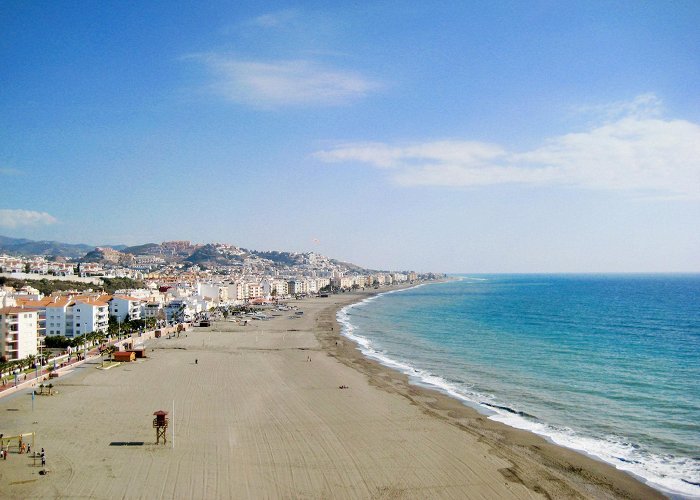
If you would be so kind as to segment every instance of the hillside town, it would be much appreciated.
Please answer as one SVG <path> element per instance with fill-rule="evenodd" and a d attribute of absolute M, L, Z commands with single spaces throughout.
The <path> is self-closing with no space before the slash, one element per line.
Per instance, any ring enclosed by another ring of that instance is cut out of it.
<path fill-rule="evenodd" d="M 192 245 L 188 240 L 134 247 L 142 253 L 130 253 L 105 247 L 97 248 L 81 258 L 13 255 L 0 254 L 0 330 L 0 361 L 5 363 L 26 361 L 27 369 L 38 362 L 46 362 L 43 348 L 56 345 L 55 339 L 63 339 L 63 346 L 82 347 L 126 332 L 208 319 L 211 314 L 227 313 L 235 308 L 268 304 L 291 298 L 338 293 L 368 287 L 378 288 L 396 284 L 409 284 L 443 277 L 432 273 L 370 271 L 351 264 L 339 262 L 315 253 L 256 252 L 225 244 Z M 75 287 L 45 294 L 32 285 L 32 280 L 56 280 Z M 133 286 L 105 293 L 103 281 L 120 277 Z"/>

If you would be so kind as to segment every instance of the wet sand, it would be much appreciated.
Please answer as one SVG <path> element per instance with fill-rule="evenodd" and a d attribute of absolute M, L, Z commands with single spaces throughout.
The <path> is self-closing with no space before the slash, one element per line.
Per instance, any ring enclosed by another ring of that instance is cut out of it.
<path fill-rule="evenodd" d="M 658 498 L 661 494 L 612 467 L 550 443 L 530 433 L 506 427 L 439 393 L 409 385 L 406 377 L 363 357 L 352 343 L 340 336 L 334 313 L 343 305 L 360 299 L 369 291 L 289 302 L 305 312 L 292 320 L 293 312 L 280 312 L 269 321 L 250 321 L 246 327 L 234 322 L 216 322 L 209 328 L 195 328 L 185 337 L 147 341 L 147 359 L 101 371 L 99 360 L 92 360 L 54 381 L 58 395 L 36 397 L 33 412 L 28 390 L 0 400 L 0 431 L 6 435 L 35 431 L 35 449 L 46 448 L 48 475 L 40 475 L 31 458 L 12 450 L 7 461 L 0 461 L 0 498 L 509 498 Z M 170 419 L 166 445 L 155 445 L 154 410 L 168 410 Z"/>

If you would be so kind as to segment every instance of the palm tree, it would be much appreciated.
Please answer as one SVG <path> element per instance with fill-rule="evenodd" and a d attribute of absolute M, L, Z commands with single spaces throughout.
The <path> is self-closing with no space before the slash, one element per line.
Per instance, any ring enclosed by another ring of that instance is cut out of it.
<path fill-rule="evenodd" d="M 102 352 L 103 355 L 107 354 L 110 358 L 110 362 L 112 359 L 112 357 L 113 353 L 117 351 L 117 349 L 115 346 L 111 345 L 109 346 L 107 346 Z"/>
<path fill-rule="evenodd" d="M 28 354 L 24 361 L 26 363 L 26 367 L 30 369 L 33 365 L 36 359 L 36 356 L 31 354 Z"/>

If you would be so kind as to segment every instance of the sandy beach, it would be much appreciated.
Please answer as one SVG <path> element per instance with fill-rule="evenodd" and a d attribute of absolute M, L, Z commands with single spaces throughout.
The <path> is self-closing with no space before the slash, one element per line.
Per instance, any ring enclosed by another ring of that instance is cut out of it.
<path fill-rule="evenodd" d="M 334 313 L 343 305 L 362 299 L 369 291 L 289 302 L 305 313 L 301 317 L 282 311 L 268 321 L 250 321 L 246 327 L 234 322 L 218 322 L 207 328 L 196 328 L 177 338 L 147 341 L 147 358 L 102 371 L 99 360 L 91 360 L 54 382 L 59 394 L 35 397 L 33 410 L 29 389 L 0 400 L 0 431 L 6 436 L 35 431 L 35 450 L 46 449 L 48 475 L 41 475 L 39 462 L 12 449 L 7 460 L 0 460 L 0 497 L 5 498 L 587 498 L 662 498 L 656 491 L 608 465 L 546 442 L 538 436 L 501 425 L 441 393 L 409 385 L 406 377 L 362 357 L 353 344 L 340 336 Z M 170 419 L 166 445 L 155 445 L 156 433 L 151 421 L 155 410 L 168 410 Z"/>

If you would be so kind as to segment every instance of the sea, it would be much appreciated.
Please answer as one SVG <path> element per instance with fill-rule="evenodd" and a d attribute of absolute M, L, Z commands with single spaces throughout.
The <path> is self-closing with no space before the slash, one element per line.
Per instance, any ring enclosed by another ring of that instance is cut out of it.
<path fill-rule="evenodd" d="M 700 498 L 700 275 L 649 275 L 607 274 L 599 275 L 460 275 L 446 281 L 380 294 L 342 309 L 337 315 L 345 336 L 355 341 L 365 355 L 407 374 L 413 384 L 435 388 L 510 426 L 534 432 L 559 445 L 581 451 L 632 474 L 662 492 L 678 498 Z"/>

